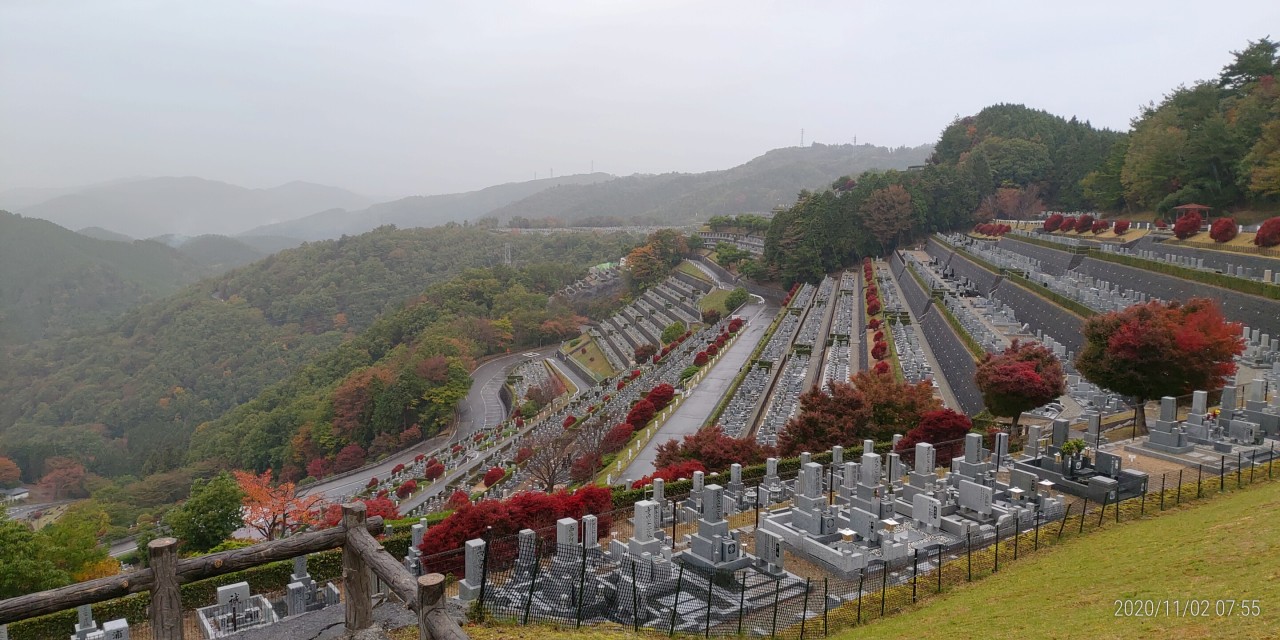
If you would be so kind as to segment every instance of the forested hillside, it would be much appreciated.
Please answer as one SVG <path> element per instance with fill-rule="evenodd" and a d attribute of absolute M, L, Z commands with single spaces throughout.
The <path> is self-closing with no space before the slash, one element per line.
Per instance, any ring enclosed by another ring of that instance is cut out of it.
<path fill-rule="evenodd" d="M 1178 87 L 1157 103 L 1144 108 L 1134 123 L 1133 131 L 1114 148 L 1108 159 L 1084 180 L 1085 192 L 1094 206 L 1108 210 L 1155 210 L 1165 214 L 1175 206 L 1195 202 L 1221 210 L 1243 208 L 1274 210 L 1280 201 L 1280 88 L 1276 82 L 1280 67 L 1277 43 L 1265 38 L 1233 54 L 1233 58 L 1216 79 Z"/>
<path fill-rule="evenodd" d="M 69 457 L 101 476 L 145 475 L 185 464 L 191 433 L 314 362 L 325 374 L 308 373 L 317 390 L 355 367 L 373 365 L 399 345 L 413 344 L 412 355 L 397 355 L 388 370 L 397 372 L 436 355 L 470 359 L 495 346 L 470 318 L 494 319 L 496 335 L 523 342 L 555 328 L 557 315 L 546 309 L 545 295 L 580 276 L 587 266 L 623 255 L 641 240 L 628 234 L 509 235 L 454 225 L 432 229 L 379 229 L 364 235 L 305 245 L 213 279 L 202 281 L 167 299 L 134 309 L 106 329 L 11 350 L 0 374 L 0 452 L 19 462 L 28 481 L 44 474 L 43 461 L 52 456 Z M 233 442 L 225 449 L 203 451 L 259 466 L 280 460 L 283 451 L 270 447 L 249 453 L 246 442 Z M 508 244 L 517 270 L 495 265 L 490 275 L 428 289 L 473 268 L 501 264 Z M 374 325 L 383 312 L 401 310 L 410 299 L 409 324 L 397 324 L 394 315 Z M 268 429 L 275 443 L 287 440 L 293 433 L 277 423 Z M 419 346 L 413 337 L 429 326 L 441 338 Z M 228 422 L 206 427 L 213 442 Z M 435 361 L 422 372 L 426 379 L 438 375 Z"/>
<path fill-rule="evenodd" d="M 939 230 L 962 228 L 996 217 L 1022 219 L 1045 209 L 1079 210 L 1089 208 L 1169 211 L 1173 206 L 1194 201 L 1220 208 L 1247 207 L 1270 209 L 1280 204 L 1280 91 L 1274 79 L 1280 67 L 1276 44 L 1264 39 L 1235 54 L 1218 79 L 1175 90 L 1160 104 L 1144 109 L 1130 134 L 1097 129 L 1074 118 L 1067 119 L 1020 105 L 996 105 L 952 123 L 944 129 L 927 166 L 913 171 L 871 171 L 837 180 L 827 190 L 803 193 L 793 206 L 775 217 L 767 234 L 764 261 L 768 274 L 789 283 L 799 280 L 816 282 L 822 274 L 855 262 L 860 256 L 879 254 L 898 243 Z"/>
<path fill-rule="evenodd" d="M 31 341 L 42 337 L 63 335 L 72 330 L 87 328 L 148 300 L 158 299 L 197 279 L 206 272 L 198 263 L 162 243 L 149 241 L 122 242 L 97 239 L 68 230 L 49 222 L 0 211 L 0 347 Z"/>
<path fill-rule="evenodd" d="M 716 215 L 769 210 L 792 201 L 801 189 L 823 187 L 836 177 L 873 169 L 904 169 L 924 162 L 930 152 L 928 146 L 892 149 L 867 145 L 824 145 L 815 143 L 811 146 L 776 149 L 732 169 L 694 174 L 635 175 L 590 185 L 556 187 L 488 213 L 502 223 L 520 227 L 521 220 L 554 219 L 565 223 L 622 224 L 686 224 Z"/>

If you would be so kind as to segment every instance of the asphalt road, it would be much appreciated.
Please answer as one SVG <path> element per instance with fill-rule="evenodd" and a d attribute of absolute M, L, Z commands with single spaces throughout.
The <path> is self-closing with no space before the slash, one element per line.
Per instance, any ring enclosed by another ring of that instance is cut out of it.
<path fill-rule="evenodd" d="M 717 362 L 685 400 L 672 414 L 622 474 L 622 478 L 633 481 L 653 472 L 657 449 L 660 444 L 692 434 L 701 428 L 759 342 L 779 307 L 772 304 L 757 301 L 743 308 L 738 314 L 747 319 L 741 335 L 724 353 Z"/>
<path fill-rule="evenodd" d="M 382 461 L 345 476 L 317 483 L 305 489 L 305 495 L 319 494 L 331 499 L 338 499 L 364 488 L 371 477 L 386 478 L 397 464 L 410 464 L 419 453 L 428 453 L 448 444 L 459 441 L 482 429 L 499 424 L 506 415 L 498 393 L 509 369 L 526 359 L 525 353 L 533 352 L 548 358 L 559 346 L 555 346 L 502 356 L 483 363 L 471 375 L 473 381 L 470 391 L 460 406 L 455 429 L 441 434 L 415 446 L 397 453 Z M 570 371 L 567 366 L 561 370 L 579 385 L 586 384 Z"/>

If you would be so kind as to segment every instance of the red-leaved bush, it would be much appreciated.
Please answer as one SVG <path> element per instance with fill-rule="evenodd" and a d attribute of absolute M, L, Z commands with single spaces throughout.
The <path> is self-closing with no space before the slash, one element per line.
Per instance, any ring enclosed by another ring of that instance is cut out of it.
<path fill-rule="evenodd" d="M 654 478 L 661 478 L 668 482 L 684 478 L 691 478 L 694 471 L 700 471 L 704 472 L 707 470 L 701 462 L 694 460 L 688 460 L 678 464 L 658 469 L 653 474 L 647 475 L 638 480 L 633 483 L 632 488 L 641 488 L 651 484 Z"/>
<path fill-rule="evenodd" d="M 874 343 L 871 354 L 875 360 L 882 360 L 888 355 L 888 348 L 887 343 L 882 341 Z"/>
<path fill-rule="evenodd" d="M 1093 216 L 1086 214 L 1083 215 L 1075 222 L 1074 227 L 1076 232 L 1082 234 L 1091 231 L 1093 226 L 1094 220 Z"/>
<path fill-rule="evenodd" d="M 519 493 L 505 500 L 485 500 L 472 505 L 463 493 L 462 498 L 465 504 L 459 504 L 453 513 L 440 523 L 429 528 L 420 547 L 424 555 L 424 571 L 453 574 L 457 578 L 479 578 L 464 575 L 463 554 L 440 553 L 461 548 L 467 540 L 479 538 L 488 531 L 493 541 L 513 536 L 521 529 L 528 528 L 544 533 L 543 543 L 554 544 L 555 529 L 551 526 L 560 518 L 579 518 L 592 513 L 599 519 L 597 533 L 601 536 L 608 536 L 613 524 L 609 514 L 612 509 L 612 493 L 608 488 L 588 486 L 571 493 L 559 492 L 552 494 L 531 491 Z M 503 566 L 516 554 L 516 545 L 491 545 L 490 566 Z"/>
<path fill-rule="evenodd" d="M 601 443 L 601 447 L 602 453 L 608 454 L 617 452 L 624 448 L 631 438 L 634 433 L 635 429 L 632 425 L 626 422 L 622 422 L 610 429 Z"/>
<path fill-rule="evenodd" d="M 416 480 L 410 479 L 396 488 L 396 496 L 402 500 L 407 498 L 417 490 L 417 484 Z"/>
<path fill-rule="evenodd" d="M 1280 217 L 1274 217 L 1263 222 L 1255 236 L 1254 241 L 1255 245 L 1263 247 L 1271 247 L 1280 244 Z"/>
<path fill-rule="evenodd" d="M 516 464 L 521 464 L 527 461 L 534 453 L 532 447 L 521 447 L 517 452 L 515 459 Z"/>
<path fill-rule="evenodd" d="M 873 318 L 868 322 L 868 327 L 873 330 L 879 329 L 883 322 L 878 318 Z"/>
<path fill-rule="evenodd" d="M 442 476 L 445 470 L 443 464 L 436 462 L 427 466 L 424 471 L 424 477 L 429 481 L 433 481 Z"/>
<path fill-rule="evenodd" d="M 1179 239 L 1185 239 L 1199 232 L 1203 221 L 1199 213 L 1195 211 L 1188 211 L 1176 220 L 1173 229 L 1175 237 Z"/>
<path fill-rule="evenodd" d="M 1159 229 L 1165 229 L 1169 226 L 1166 221 L 1162 219 L 1160 219 L 1155 222 L 1155 226 Z"/>
<path fill-rule="evenodd" d="M 873 373 L 882 375 L 890 373 L 890 366 L 888 362 L 881 360 L 876 363 L 872 370 Z"/>
<path fill-rule="evenodd" d="M 1054 213 L 1044 220 L 1042 227 L 1044 231 L 1051 232 L 1057 231 L 1060 228 L 1064 221 L 1064 216 L 1059 213 Z"/>
<path fill-rule="evenodd" d="M 483 482 L 486 487 L 491 487 L 505 476 L 505 471 L 503 468 L 495 466 L 486 471 L 483 477 Z"/>
<path fill-rule="evenodd" d="M 1108 221 L 1102 220 L 1096 220 L 1092 226 L 1092 233 L 1097 234 L 1102 232 L 1109 228 L 1112 224 Z"/>
<path fill-rule="evenodd" d="M 1210 228 L 1210 236 L 1215 242 L 1220 243 L 1228 242 L 1236 237 L 1238 232 L 1238 228 L 1233 218 L 1219 218 L 1213 222 Z"/>
<path fill-rule="evenodd" d="M 1058 230 L 1064 232 L 1070 232 L 1075 228 L 1077 220 L 1073 217 L 1065 217 L 1062 221 L 1060 225 Z"/>
<path fill-rule="evenodd" d="M 1122 235 L 1129 230 L 1131 225 L 1130 221 L 1125 220 L 1115 221 L 1114 227 L 1114 231 L 1115 235 Z"/>

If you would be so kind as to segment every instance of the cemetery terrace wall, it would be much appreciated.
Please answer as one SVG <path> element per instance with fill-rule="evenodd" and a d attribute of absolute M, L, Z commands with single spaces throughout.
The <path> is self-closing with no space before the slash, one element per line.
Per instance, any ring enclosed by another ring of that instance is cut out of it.
<path fill-rule="evenodd" d="M 1019 320 L 1028 325 L 1032 331 L 1040 331 L 1060 342 L 1071 352 L 1078 353 L 1084 342 L 1082 331 L 1084 320 L 1050 301 L 1029 291 L 1021 286 L 1008 280 L 1003 280 L 995 290 L 996 297 L 1013 308 Z M 957 256 L 958 261 L 963 257 Z"/>
<path fill-rule="evenodd" d="M 999 241 L 998 245 L 1003 248 L 1040 261 L 1042 271 L 1047 274 L 1059 277 L 1072 268 L 1073 254 L 1021 241 L 1011 236 L 1006 236 Z"/>
<path fill-rule="evenodd" d="M 935 238 L 930 238 L 927 247 L 928 254 L 932 257 L 938 258 L 940 262 L 953 270 L 955 274 L 969 279 L 984 295 L 992 290 L 1000 279 L 998 275 L 965 258 L 957 252 L 939 242 Z"/>
<path fill-rule="evenodd" d="M 1170 254 L 1203 260 L 1205 267 L 1225 272 L 1228 265 L 1248 267 L 1259 273 L 1268 270 L 1280 273 L 1280 259 L 1269 257 L 1230 252 L 1217 251 L 1159 242 L 1153 236 L 1144 236 L 1135 243 L 1133 248 L 1137 250 L 1154 251 L 1160 254 Z"/>
<path fill-rule="evenodd" d="M 923 337 L 928 341 L 943 376 L 960 405 L 960 410 L 967 415 L 974 416 L 986 407 L 974 379 L 976 364 L 963 342 L 937 310 L 932 309 L 918 320 Z"/>

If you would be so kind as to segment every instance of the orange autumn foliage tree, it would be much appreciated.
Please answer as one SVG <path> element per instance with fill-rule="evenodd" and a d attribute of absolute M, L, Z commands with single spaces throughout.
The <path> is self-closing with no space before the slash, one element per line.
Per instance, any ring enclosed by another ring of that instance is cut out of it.
<path fill-rule="evenodd" d="M 244 523 L 268 540 L 284 536 L 302 527 L 315 523 L 323 501 L 320 495 L 302 496 L 294 483 L 288 482 L 272 485 L 272 472 L 268 470 L 259 475 L 242 471 L 235 471 L 234 475 L 243 494 Z"/>

